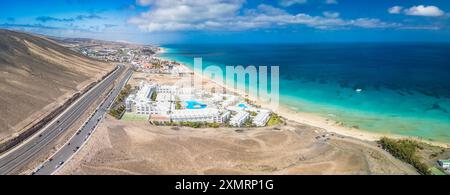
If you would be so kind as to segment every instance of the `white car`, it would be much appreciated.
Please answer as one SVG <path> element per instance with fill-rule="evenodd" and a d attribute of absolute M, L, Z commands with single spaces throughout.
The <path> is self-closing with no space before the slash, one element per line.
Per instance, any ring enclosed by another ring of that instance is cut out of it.
<path fill-rule="evenodd" d="M 55 166 L 56 170 L 57 169 L 64 164 L 64 161 L 60 161 L 58 165 Z"/>

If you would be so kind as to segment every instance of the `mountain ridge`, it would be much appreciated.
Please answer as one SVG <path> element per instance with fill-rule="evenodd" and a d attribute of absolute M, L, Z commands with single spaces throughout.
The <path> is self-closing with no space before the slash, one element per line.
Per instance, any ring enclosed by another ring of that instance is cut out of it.
<path fill-rule="evenodd" d="M 69 100 L 76 94 L 81 92 L 113 70 L 114 66 L 82 55 L 62 46 L 55 41 L 42 36 L 7 30 L 0 29 L 0 94 L 0 104 L 3 112 L 0 113 L 0 142 L 16 136 L 26 130 L 29 126 L 45 117 Z"/>

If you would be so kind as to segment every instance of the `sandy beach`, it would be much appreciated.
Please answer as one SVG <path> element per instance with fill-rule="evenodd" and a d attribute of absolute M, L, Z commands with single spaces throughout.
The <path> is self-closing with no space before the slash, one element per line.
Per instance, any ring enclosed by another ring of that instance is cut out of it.
<path fill-rule="evenodd" d="M 222 82 L 208 77 L 200 74 L 194 71 L 189 67 L 182 63 L 178 62 L 183 69 L 187 72 L 192 72 L 197 79 L 201 79 L 203 84 L 208 84 L 212 83 L 217 86 L 213 87 L 225 88 L 227 92 L 234 93 L 242 97 L 244 97 L 255 103 L 253 104 L 259 105 L 263 108 L 269 109 L 281 116 L 287 119 L 300 123 L 305 124 L 324 129 L 324 130 L 342 135 L 351 137 L 367 141 L 377 141 L 382 137 L 386 137 L 400 139 L 411 139 L 427 143 L 431 145 L 447 148 L 449 148 L 450 144 L 441 142 L 433 141 L 426 140 L 415 137 L 404 136 L 400 135 L 388 134 L 384 134 L 371 132 L 360 129 L 352 128 L 341 125 L 335 121 L 331 119 L 323 117 L 310 113 L 301 112 L 295 111 L 284 106 L 280 101 L 280 105 L 276 107 L 272 107 L 265 102 L 259 100 L 258 97 L 254 97 L 245 93 L 245 92 L 229 86 L 227 86 Z M 161 54 L 166 51 L 163 47 L 160 51 Z M 165 60 L 173 61 L 169 59 Z"/>

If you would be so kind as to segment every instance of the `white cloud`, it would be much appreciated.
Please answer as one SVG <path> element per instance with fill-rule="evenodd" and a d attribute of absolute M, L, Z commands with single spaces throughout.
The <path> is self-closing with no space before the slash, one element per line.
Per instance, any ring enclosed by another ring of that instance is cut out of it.
<path fill-rule="evenodd" d="M 258 10 L 256 11 L 261 11 L 259 12 L 264 13 L 268 15 L 276 15 L 287 14 L 287 12 L 286 11 L 279 8 L 274 7 L 270 5 L 262 4 L 261 4 L 257 6 Z M 251 12 L 247 12 L 250 13 L 251 13 Z M 254 11 L 256 10 L 252 10 Z M 253 12 L 254 13 L 256 12 Z"/>
<path fill-rule="evenodd" d="M 289 13 L 282 9 L 268 5 L 262 4 L 253 9 L 243 9 L 244 0 L 147 0 L 138 0 L 138 4 L 142 6 L 148 6 L 149 11 L 141 13 L 139 16 L 129 19 L 129 23 L 137 25 L 142 30 L 151 32 L 158 31 L 184 31 L 213 30 L 230 31 L 269 28 L 275 28 L 285 26 L 303 25 L 314 28 L 323 29 L 335 29 L 352 27 L 371 28 L 387 28 L 399 26 L 396 24 L 388 23 L 375 19 L 368 18 L 346 19 L 339 18 L 339 12 L 324 12 L 322 16 L 313 16 L 303 13 L 293 14 Z"/>
<path fill-rule="evenodd" d="M 138 0 L 138 4 L 142 6 L 151 6 L 151 10 L 143 13 L 138 17 L 132 18 L 129 22 L 133 24 L 137 24 L 140 28 L 150 31 L 169 31 L 202 28 L 209 26 L 209 25 L 216 26 L 217 22 L 234 15 L 241 7 L 245 0 L 231 0 L 227 1 L 223 0 L 189 0 L 191 1 L 183 0 Z"/>
<path fill-rule="evenodd" d="M 307 0 L 279 0 L 279 4 L 284 7 L 288 7 L 296 4 L 303 4 L 307 3 Z"/>
<path fill-rule="evenodd" d="M 332 12 L 326 11 L 322 13 L 324 14 L 323 15 L 328 18 L 337 18 L 341 15 L 340 14 L 339 12 Z"/>
<path fill-rule="evenodd" d="M 364 28 L 384 28 L 399 27 L 402 25 L 400 24 L 394 23 L 390 23 L 384 22 L 378 19 L 370 18 L 359 18 L 355 20 L 352 20 L 351 23 L 355 26 L 361 27 Z"/>
<path fill-rule="evenodd" d="M 440 16 L 444 15 L 444 11 L 440 10 L 438 7 L 434 6 L 428 6 L 420 5 L 418 6 L 414 6 L 408 9 L 404 9 L 406 10 L 404 11 L 406 15 L 419 16 L 424 16 L 433 17 Z"/>
<path fill-rule="evenodd" d="M 279 4 L 284 7 L 287 7 L 292 6 L 298 4 L 304 4 L 308 2 L 308 0 L 278 0 Z M 336 0 L 324 0 L 323 2 L 326 4 L 338 4 L 338 1 Z"/>
<path fill-rule="evenodd" d="M 404 7 L 398 6 L 394 6 L 390 8 L 389 7 L 388 12 L 391 14 L 400 14 L 403 8 Z"/>

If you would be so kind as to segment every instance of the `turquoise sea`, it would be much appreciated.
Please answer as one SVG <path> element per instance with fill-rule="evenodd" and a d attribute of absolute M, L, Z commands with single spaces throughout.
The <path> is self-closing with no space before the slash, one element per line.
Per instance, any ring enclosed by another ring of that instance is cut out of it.
<path fill-rule="evenodd" d="M 166 52 L 161 57 L 179 61 L 193 67 L 194 57 L 202 57 L 205 69 L 208 65 L 231 66 L 241 65 L 270 66 L 280 66 L 280 100 L 282 104 L 296 111 L 313 113 L 340 122 L 349 127 L 355 127 L 366 131 L 419 137 L 430 140 L 450 143 L 450 44 L 424 43 L 337 43 L 333 44 L 218 44 L 192 45 L 164 45 Z"/>

